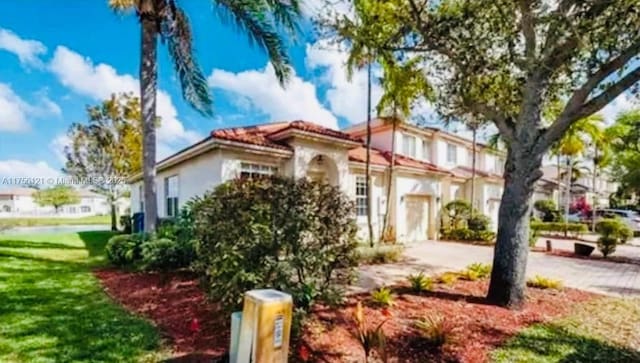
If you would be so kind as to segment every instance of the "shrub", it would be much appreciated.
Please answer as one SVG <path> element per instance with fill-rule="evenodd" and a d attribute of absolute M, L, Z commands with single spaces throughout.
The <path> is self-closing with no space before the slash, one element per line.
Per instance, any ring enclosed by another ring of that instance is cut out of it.
<path fill-rule="evenodd" d="M 448 224 L 450 229 L 462 228 L 466 227 L 466 223 L 469 218 L 471 214 L 471 206 L 468 201 L 460 200 L 455 200 L 450 202 L 443 207 L 443 216 L 448 219 Z"/>
<path fill-rule="evenodd" d="M 622 221 L 616 218 L 612 219 L 603 219 L 596 224 L 596 231 L 601 236 L 598 240 L 598 248 L 605 258 L 606 257 L 615 252 L 617 243 L 624 243 L 629 239 L 633 237 L 633 233 L 629 227 Z"/>
<path fill-rule="evenodd" d="M 116 266 L 123 266 L 132 265 L 141 258 L 141 245 L 144 238 L 142 235 L 117 235 L 110 238 L 105 247 L 106 254 L 109 261 Z"/>
<path fill-rule="evenodd" d="M 439 282 L 449 286 L 453 285 L 457 280 L 458 280 L 459 276 L 457 273 L 451 272 L 447 272 L 442 274 L 437 278 Z"/>
<path fill-rule="evenodd" d="M 537 275 L 527 281 L 527 286 L 542 289 L 553 289 L 558 290 L 562 289 L 562 281 L 549 278 Z"/>
<path fill-rule="evenodd" d="M 529 247 L 535 247 L 537 241 L 540 236 L 539 222 L 533 223 L 533 221 L 530 225 L 529 233 L 529 237 L 528 244 L 529 242 Z"/>
<path fill-rule="evenodd" d="M 142 244 L 142 262 L 145 269 L 152 270 L 168 270 L 177 269 L 189 266 L 193 260 L 193 246 L 188 243 L 183 243 L 166 238 L 160 238 L 147 241 Z"/>
<path fill-rule="evenodd" d="M 453 229 L 445 229 L 441 231 L 441 239 L 446 240 L 468 242 L 481 242 L 484 244 L 490 244 L 494 242 L 496 236 L 494 232 L 490 231 L 474 231 L 470 229 L 466 228 L 457 228 Z"/>
<path fill-rule="evenodd" d="M 392 306 L 394 302 L 394 298 L 391 290 L 385 287 L 381 287 L 371 292 L 371 297 L 374 304 L 384 307 L 388 307 Z"/>
<path fill-rule="evenodd" d="M 428 315 L 414 322 L 416 327 L 420 333 L 421 337 L 427 341 L 431 346 L 439 347 L 445 344 L 449 340 L 452 329 L 445 319 L 442 315 Z"/>
<path fill-rule="evenodd" d="M 197 257 L 194 267 L 202 276 L 204 284 L 211 297 L 220 302 L 224 308 L 230 310 L 240 307 L 245 291 L 257 288 L 274 288 L 290 293 L 298 306 L 310 290 L 315 300 L 336 301 L 342 296 L 340 287 L 352 281 L 357 263 L 357 244 L 353 202 L 336 187 L 303 179 L 297 180 L 278 178 L 236 179 L 223 184 L 190 203 L 196 245 Z"/>
<path fill-rule="evenodd" d="M 560 232 L 564 233 L 567 232 L 577 237 L 588 231 L 588 228 L 586 224 L 578 223 L 551 222 L 550 222 L 530 222 L 530 228 L 542 232 Z"/>
<path fill-rule="evenodd" d="M 605 258 L 612 254 L 616 251 L 616 246 L 617 248 L 618 241 L 616 238 L 610 237 L 603 237 L 605 236 L 601 237 L 597 240 L 597 245 L 598 249 L 602 254 Z"/>
<path fill-rule="evenodd" d="M 560 222 L 560 214 L 558 210 L 554 201 L 552 200 L 539 200 L 534 203 L 534 209 L 541 213 L 543 222 Z"/>
<path fill-rule="evenodd" d="M 482 214 L 476 213 L 467 220 L 468 228 L 472 231 L 477 232 L 484 231 L 488 231 L 490 226 L 491 221 L 489 217 Z"/>
<path fill-rule="evenodd" d="M 410 284 L 411 288 L 414 292 L 419 293 L 425 291 L 430 291 L 432 288 L 433 280 L 422 272 L 421 273 L 409 275 L 407 279 Z"/>
<path fill-rule="evenodd" d="M 364 309 L 360 301 L 358 302 L 354 314 L 354 319 L 356 323 L 356 337 L 359 341 L 365 353 L 365 362 L 368 362 L 372 351 L 374 350 L 378 352 L 384 362 L 386 362 L 386 337 L 381 327 L 388 321 L 388 318 L 384 320 L 373 328 L 368 326 L 365 316 Z M 390 317 L 388 310 L 382 311 L 385 316 Z"/>
<path fill-rule="evenodd" d="M 403 255 L 404 247 L 399 245 L 389 246 L 377 246 L 372 248 L 367 246 L 358 248 L 358 258 L 360 263 L 365 265 L 380 264 L 393 263 L 401 261 Z"/>
<path fill-rule="evenodd" d="M 466 267 L 463 273 L 463 277 L 465 277 L 470 280 L 474 280 L 488 278 L 491 273 L 492 268 L 490 264 L 478 263 L 473 263 Z M 469 278 L 474 277 L 476 278 Z"/>

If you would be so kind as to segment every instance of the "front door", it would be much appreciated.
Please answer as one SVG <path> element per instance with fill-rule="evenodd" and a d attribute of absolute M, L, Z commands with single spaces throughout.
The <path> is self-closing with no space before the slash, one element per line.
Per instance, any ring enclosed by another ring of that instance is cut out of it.
<path fill-rule="evenodd" d="M 425 196 L 408 196 L 405 200 L 406 228 L 405 235 L 408 242 L 423 241 L 428 240 L 429 210 L 429 198 Z"/>

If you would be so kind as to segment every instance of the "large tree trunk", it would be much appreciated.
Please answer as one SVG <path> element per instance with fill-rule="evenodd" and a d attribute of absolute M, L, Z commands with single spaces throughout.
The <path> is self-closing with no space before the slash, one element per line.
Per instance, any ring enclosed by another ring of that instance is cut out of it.
<path fill-rule="evenodd" d="M 498 305 L 516 309 L 520 308 L 524 302 L 525 296 L 525 275 L 528 253 L 529 225 L 531 209 L 531 200 L 534 190 L 534 184 L 542 175 L 540 168 L 542 161 L 542 155 L 534 155 L 525 149 L 514 150 L 509 146 L 505 171 L 505 185 L 499 211 L 499 218 L 497 240 L 494 253 L 493 266 L 487 299 L 491 302 Z"/>
<path fill-rule="evenodd" d="M 374 245 L 372 218 L 372 185 L 371 180 L 370 159 L 371 137 L 371 69 L 372 67 L 370 62 L 368 65 L 367 102 L 367 112 L 366 135 L 366 176 L 365 176 L 367 188 L 367 219 L 369 243 L 372 248 Z"/>
<path fill-rule="evenodd" d="M 143 122 L 143 172 L 144 194 L 144 231 L 151 233 L 155 231 L 157 218 L 157 205 L 155 180 L 156 174 L 156 102 L 157 80 L 157 26 L 154 7 L 152 0 L 143 0 L 141 6 L 142 11 L 140 17 L 142 34 L 141 39 L 141 59 L 140 76 L 141 110 Z"/>

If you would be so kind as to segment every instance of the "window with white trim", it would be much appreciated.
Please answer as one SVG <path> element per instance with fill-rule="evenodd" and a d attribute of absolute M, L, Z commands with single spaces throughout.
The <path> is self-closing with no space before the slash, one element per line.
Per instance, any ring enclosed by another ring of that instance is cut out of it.
<path fill-rule="evenodd" d="M 178 214 L 178 209 L 179 201 L 178 197 L 179 193 L 178 176 L 174 175 L 164 179 L 164 188 L 166 204 L 166 217 L 176 217 Z"/>
<path fill-rule="evenodd" d="M 457 164 L 457 149 L 456 145 L 447 143 L 447 162 Z"/>
<path fill-rule="evenodd" d="M 241 162 L 240 178 L 257 178 L 267 176 L 275 175 L 278 169 L 274 166 L 254 163 Z"/>
<path fill-rule="evenodd" d="M 91 211 L 91 207 L 87 206 L 81 206 L 80 208 L 82 213 L 90 213 Z"/>
<path fill-rule="evenodd" d="M 402 151 L 403 155 L 404 155 L 414 158 L 416 157 L 416 139 L 414 136 L 410 135 L 403 134 L 402 137 Z"/>
<path fill-rule="evenodd" d="M 423 140 L 422 145 L 422 159 L 426 161 L 431 161 L 431 142 L 428 140 Z"/>
<path fill-rule="evenodd" d="M 368 204 L 367 198 L 368 198 L 366 179 L 364 176 L 356 176 L 356 216 L 367 216 Z"/>

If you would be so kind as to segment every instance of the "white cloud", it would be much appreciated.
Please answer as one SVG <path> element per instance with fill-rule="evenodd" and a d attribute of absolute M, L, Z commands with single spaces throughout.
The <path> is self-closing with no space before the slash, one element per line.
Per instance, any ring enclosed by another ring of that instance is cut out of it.
<path fill-rule="evenodd" d="M 47 50 L 44 44 L 38 41 L 22 39 L 17 35 L 9 30 L 0 28 L 0 49 L 13 53 L 19 58 L 21 64 L 25 66 L 41 67 L 43 62 L 39 59 L 39 55 L 45 54 Z"/>
<path fill-rule="evenodd" d="M 103 63 L 95 64 L 89 59 L 63 46 L 58 46 L 49 65 L 50 70 L 57 76 L 61 83 L 75 92 L 99 100 L 107 99 L 112 93 L 131 92 L 139 95 L 139 80 L 128 74 L 119 74 L 112 66 Z M 178 118 L 178 114 L 169 94 L 161 90 L 157 93 L 157 113 L 161 118 L 161 125 L 158 131 L 158 144 L 176 144 L 193 143 L 202 138 L 196 131 L 187 130 Z M 168 145 L 159 145 L 158 150 L 164 150 L 169 153 L 172 148 Z M 167 156 L 159 152 L 158 157 Z"/>
<path fill-rule="evenodd" d="M 351 80 L 348 80 L 345 65 L 347 58 L 347 53 L 340 50 L 324 41 L 320 41 L 312 45 L 307 45 L 306 54 L 307 54 L 306 61 L 308 67 L 315 70 L 320 70 L 322 74 L 320 81 L 326 84 L 329 88 L 326 94 L 326 97 L 330 107 L 334 114 L 344 117 L 351 123 L 359 123 L 365 121 L 367 116 L 367 73 L 366 69 L 355 71 Z M 374 109 L 382 94 L 382 90 L 380 86 L 374 82 L 372 86 L 372 108 Z"/>
<path fill-rule="evenodd" d="M 31 117 L 41 118 L 51 116 L 60 116 L 62 111 L 58 105 L 47 97 L 45 93 L 41 93 L 37 96 L 38 100 L 34 105 L 30 104 L 14 92 L 10 84 L 0 83 L 0 131 L 11 132 L 22 132 L 30 130 L 30 126 L 28 120 Z"/>
<path fill-rule="evenodd" d="M 610 103 L 601 110 L 600 113 L 605 118 L 605 122 L 609 125 L 614 122 L 619 113 L 640 107 L 640 104 L 637 99 L 634 99 L 632 95 L 625 92 L 620 95 Z"/>
<path fill-rule="evenodd" d="M 243 97 L 240 103 L 248 101 L 251 106 L 268 115 L 272 121 L 285 121 L 301 119 L 317 123 L 326 127 L 337 129 L 337 118 L 321 104 L 318 99 L 315 86 L 293 74 L 285 89 L 279 85 L 272 66 L 268 64 L 263 70 L 252 70 L 236 73 L 215 69 L 208 78 L 208 82 L 211 87 L 221 89 Z"/>
<path fill-rule="evenodd" d="M 49 166 L 46 162 L 42 161 L 33 162 L 29 162 L 18 160 L 0 160 L 0 178 L 53 178 L 61 176 L 61 172 L 58 171 Z"/>
<path fill-rule="evenodd" d="M 64 164 L 66 162 L 65 149 L 66 146 L 70 145 L 70 138 L 65 134 L 59 134 L 50 142 L 49 147 L 59 161 Z"/>

